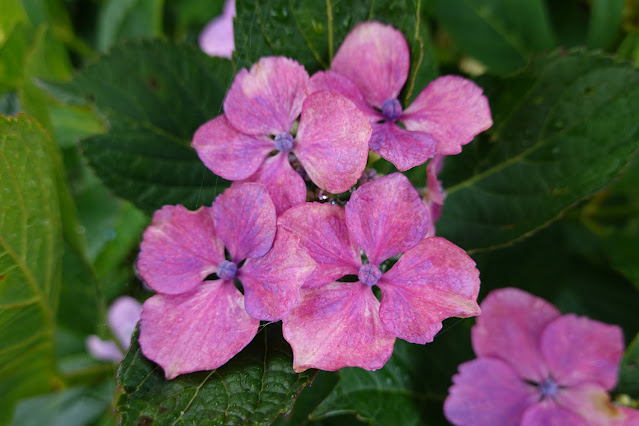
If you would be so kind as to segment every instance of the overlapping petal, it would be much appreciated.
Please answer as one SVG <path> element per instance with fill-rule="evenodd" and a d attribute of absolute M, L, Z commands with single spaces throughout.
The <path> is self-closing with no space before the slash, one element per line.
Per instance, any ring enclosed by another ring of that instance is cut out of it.
<path fill-rule="evenodd" d="M 521 426 L 584 426 L 585 424 L 592 425 L 591 423 L 584 423 L 587 421 L 582 417 L 568 409 L 559 405 L 551 399 L 547 399 L 529 407 L 522 416 L 521 422 Z"/>
<path fill-rule="evenodd" d="M 449 75 L 437 78 L 426 87 L 406 110 L 400 119 L 408 130 L 429 133 L 434 136 L 438 143 L 437 152 L 444 155 L 458 154 L 461 150 L 461 146 L 470 142 L 476 135 L 492 126 L 492 120 L 489 106 L 482 89 L 471 81 L 461 77 Z"/>
<path fill-rule="evenodd" d="M 147 300 L 143 306 L 139 341 L 144 355 L 164 368 L 166 379 L 171 379 L 181 374 L 202 370 L 214 369 L 224 364 L 249 343 L 257 333 L 259 320 L 250 317 L 244 308 L 243 298 L 232 282 L 219 280 L 204 283 L 192 292 L 179 295 L 156 295 Z"/>
<path fill-rule="evenodd" d="M 500 360 L 488 358 L 483 358 L 464 363 L 459 366 L 459 373 L 453 376 L 453 385 L 450 389 L 450 393 L 444 404 L 444 412 L 448 420 L 456 425 L 491 426 L 497 425 L 504 426 L 519 426 L 522 415 L 526 409 L 539 399 L 539 393 L 535 387 L 524 382 L 510 366 Z"/>
<path fill-rule="evenodd" d="M 481 304 L 482 314 L 477 318 L 477 322 L 471 331 L 471 338 L 474 350 L 478 357 L 494 357 L 499 358 L 510 364 L 523 378 L 539 383 L 549 376 L 548 368 L 540 348 L 541 335 L 545 327 L 560 316 L 560 312 L 551 304 L 524 291 L 514 288 L 506 288 L 491 292 Z"/>
<path fill-rule="evenodd" d="M 124 348 L 128 348 L 131 342 L 131 338 L 141 315 L 142 307 L 140 303 L 134 298 L 127 296 L 121 296 L 110 306 L 107 315 L 107 321 L 113 334 Z"/>
<path fill-rule="evenodd" d="M 211 214 L 217 234 L 228 250 L 232 259 L 236 264 L 243 259 L 263 256 L 272 246 L 276 230 L 276 218 L 275 207 L 263 185 L 255 183 L 244 183 L 233 186 L 217 197 L 211 209 Z"/>
<path fill-rule="evenodd" d="M 251 135 L 277 135 L 284 132 L 290 132 L 292 126 L 302 110 L 302 104 L 306 96 L 305 89 L 309 77 L 303 66 L 291 59 L 280 57 L 264 57 L 251 67 L 250 73 L 244 68 L 237 74 L 224 102 L 224 111 L 230 123 L 240 132 Z"/>
<path fill-rule="evenodd" d="M 432 341 L 436 333 L 441 329 L 443 320 L 450 317 L 467 317 L 479 315 L 480 309 L 476 302 L 479 290 L 479 272 L 475 267 L 475 263 L 462 249 L 442 238 L 431 237 L 423 240 L 415 247 L 407 251 L 389 271 L 385 273 L 377 284 L 381 288 L 382 296 L 380 314 L 381 320 L 388 330 L 398 337 L 413 343 L 423 344 Z"/>
<path fill-rule="evenodd" d="M 365 168 L 368 156 L 368 143 L 371 133 L 371 127 L 365 115 L 350 101 L 341 95 L 331 91 L 321 91 L 309 95 L 304 102 L 299 126 L 296 137 L 296 144 L 293 151 L 311 179 L 318 187 L 333 193 L 340 193 L 347 190 L 356 183 Z"/>
<path fill-rule="evenodd" d="M 391 26 L 376 22 L 365 22 L 357 25 L 346 37 L 332 61 L 331 69 L 353 81 L 358 87 L 370 105 L 380 108 L 383 102 L 388 99 L 396 99 L 407 79 L 410 65 L 409 47 L 402 33 Z"/>
<path fill-rule="evenodd" d="M 124 355 L 120 349 L 114 341 L 110 340 L 105 341 L 95 335 L 91 335 L 86 338 L 86 346 L 89 353 L 94 357 L 100 360 L 108 361 L 119 362 L 123 359 Z"/>
<path fill-rule="evenodd" d="M 230 180 L 238 180 L 247 178 L 255 172 L 270 152 L 275 149 L 273 140 L 264 136 L 252 136 L 241 133 L 234 129 L 223 114 L 201 125 L 195 133 L 191 144 L 204 164 L 217 175 Z"/>
<path fill-rule="evenodd" d="M 279 228 L 272 248 L 265 256 L 255 259 L 249 259 L 240 270 L 238 276 L 244 288 L 245 306 L 248 313 L 255 318 L 267 321 L 275 321 L 279 320 L 294 307 L 298 299 L 299 289 L 315 267 L 315 263 L 309 255 L 300 247 L 299 238 L 287 230 Z"/>
<path fill-rule="evenodd" d="M 365 252 L 371 264 L 379 265 L 380 262 L 414 247 L 424 236 L 427 232 L 429 223 L 428 212 L 419 195 L 406 177 L 399 173 L 394 173 L 360 186 L 352 195 L 346 206 L 346 223 L 353 238 Z"/>
<path fill-rule="evenodd" d="M 369 287 L 358 282 L 353 283 L 334 282 L 327 285 L 314 288 L 303 287 L 300 291 L 299 304 L 283 319 L 283 336 L 291 345 L 294 355 L 293 368 L 298 373 L 311 367 L 329 371 L 334 371 L 344 367 L 355 366 L 370 370 L 380 369 L 392 355 L 395 337 L 385 329 L 379 318 L 379 303 Z"/>
<path fill-rule="evenodd" d="M 140 275 L 149 286 L 159 292 L 170 294 L 177 294 L 190 291 L 203 281 L 208 275 L 215 272 L 218 264 L 224 259 L 224 246 L 217 234 L 210 213 L 210 209 L 203 207 L 193 213 L 182 206 L 165 206 L 160 210 L 156 211 L 151 224 L 144 233 L 137 265 Z"/>
<path fill-rule="evenodd" d="M 600 426 L 621 425 L 625 423 L 626 413 L 619 407 L 612 403 L 608 394 L 605 389 L 593 384 L 582 384 L 575 386 L 571 386 L 561 390 L 556 397 L 557 403 L 564 408 L 571 411 L 584 420 L 578 425 L 585 424 L 596 426 Z M 567 423 L 556 423 L 562 425 Z"/>
<path fill-rule="evenodd" d="M 399 171 L 404 171 L 424 163 L 435 155 L 437 146 L 437 142 L 430 134 L 402 129 L 395 123 L 387 121 L 388 122 L 373 124 L 373 132 L 369 142 L 370 149 L 395 165 Z"/>
<path fill-rule="evenodd" d="M 341 94 L 355 104 L 368 118 L 372 124 L 383 119 L 383 115 L 370 106 L 359 89 L 350 79 L 332 71 L 318 71 L 310 79 L 307 85 L 307 94 L 309 95 L 316 92 L 326 90 L 332 91 Z"/>

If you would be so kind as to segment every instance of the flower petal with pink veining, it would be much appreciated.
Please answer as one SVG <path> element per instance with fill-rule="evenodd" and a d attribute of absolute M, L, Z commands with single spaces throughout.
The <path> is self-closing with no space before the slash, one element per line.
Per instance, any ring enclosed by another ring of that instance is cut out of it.
<path fill-rule="evenodd" d="M 244 68 L 237 74 L 224 102 L 224 111 L 231 124 L 240 132 L 252 135 L 277 135 L 284 132 L 290 132 L 292 126 L 302 110 L 302 104 L 306 96 L 305 91 L 309 77 L 303 66 L 291 59 L 283 57 L 264 57 L 251 67 L 250 73 Z"/>
<path fill-rule="evenodd" d="M 430 134 L 416 131 L 411 131 L 403 129 L 393 122 L 388 122 L 372 124 L 373 132 L 369 142 L 369 148 L 396 166 L 398 170 L 404 171 L 424 163 L 435 155 L 437 142 Z"/>
<path fill-rule="evenodd" d="M 418 193 L 406 177 L 399 173 L 394 173 L 365 184 L 355 190 L 346 206 L 346 222 L 352 237 L 366 253 L 371 264 L 377 265 L 387 259 L 413 247 L 423 238 L 427 231 L 429 222 L 428 212 Z"/>
<path fill-rule="evenodd" d="M 224 364 L 245 347 L 257 333 L 259 321 L 249 316 L 244 308 L 243 297 L 231 281 L 207 281 L 192 292 L 179 295 L 156 295 L 144 302 L 141 320 L 139 341 L 143 354 L 163 368 L 167 379 L 171 379 L 181 374 L 197 371 L 215 369 Z"/>
<path fill-rule="evenodd" d="M 137 263 L 139 274 L 150 287 L 159 292 L 170 294 L 177 294 L 191 290 L 199 284 L 210 274 L 215 272 L 218 264 L 224 259 L 224 247 L 215 230 L 213 221 L 210 215 L 210 208 L 203 207 L 193 213 L 182 206 L 166 206 L 155 212 L 150 226 L 145 230 Z"/>
<path fill-rule="evenodd" d="M 525 412 L 522 417 L 521 423 L 517 423 L 523 426 L 574 426 L 595 426 L 590 423 L 586 423 L 585 419 L 577 414 L 559 405 L 551 399 L 546 399 L 529 407 Z"/>

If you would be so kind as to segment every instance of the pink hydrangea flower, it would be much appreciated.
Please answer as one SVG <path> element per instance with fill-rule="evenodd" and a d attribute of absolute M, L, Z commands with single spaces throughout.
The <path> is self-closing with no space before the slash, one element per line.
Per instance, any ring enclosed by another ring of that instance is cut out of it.
<path fill-rule="evenodd" d="M 259 320 L 278 320 L 295 305 L 300 287 L 315 265 L 311 258 L 299 248 L 297 238 L 284 229 L 276 229 L 275 207 L 261 184 L 245 183 L 228 189 L 218 197 L 210 208 L 203 207 L 193 213 L 181 206 L 165 206 L 154 214 L 152 223 L 144 233 L 137 265 L 140 274 L 149 286 L 159 293 L 146 301 L 143 306 L 139 342 L 145 356 L 162 366 L 168 379 L 184 373 L 217 368 L 225 363 L 249 343 L 258 331 Z M 234 285 L 234 280 L 240 280 L 244 290 L 244 296 Z M 209 275 L 216 273 L 218 280 L 205 280 Z M 225 259 L 225 247 L 231 259 Z"/>
<path fill-rule="evenodd" d="M 343 193 L 356 183 L 366 165 L 371 127 L 363 113 L 350 101 L 337 93 L 320 91 L 309 96 L 305 93 L 308 75 L 304 67 L 293 60 L 281 57 L 265 57 L 253 65 L 250 71 L 243 69 L 238 73 L 224 102 L 224 114 L 207 122 L 196 131 L 192 144 L 207 167 L 224 179 L 260 182 L 266 187 L 279 213 L 306 200 L 306 186 L 303 179 L 289 164 L 289 153 L 295 155 L 312 181 L 320 188 L 333 193 Z M 299 125 L 294 137 L 291 131 L 300 114 Z M 268 155 L 273 151 L 278 152 L 273 156 Z"/>
<path fill-rule="evenodd" d="M 471 332 L 473 347 L 478 359 L 459 365 L 459 373 L 453 377 L 453 384 L 444 405 L 445 416 L 456 425 L 520 425 L 525 426 L 548 425 L 566 426 L 599 425 L 639 425 L 639 411 L 611 404 L 607 391 L 615 386 L 624 346 L 622 332 L 618 326 L 609 325 L 572 314 L 563 315 L 551 304 L 524 291 L 512 287 L 491 292 L 481 304 L 482 312 Z"/>
<path fill-rule="evenodd" d="M 441 321 L 452 316 L 467 317 L 479 314 L 480 310 L 476 302 L 479 286 L 479 274 L 473 261 L 463 250 L 442 238 L 434 237 L 423 239 L 429 227 L 428 210 L 404 174 L 395 173 L 364 184 L 354 191 L 344 210 L 337 205 L 309 203 L 291 208 L 278 218 L 278 225 L 300 238 L 302 245 L 318 265 L 300 291 L 299 303 L 283 320 L 283 336 L 292 345 L 294 356 L 294 370 L 299 372 L 311 368 L 335 370 L 348 366 L 356 366 L 371 370 L 381 368 L 392 354 L 395 336 L 416 344 L 430 342 L 442 326 Z M 389 271 L 383 272 L 380 263 L 403 252 L 402 256 Z M 347 275 L 357 276 L 357 282 L 335 281 Z M 382 294 L 381 304 L 373 294 L 373 286 L 378 286 Z M 366 254 L 369 263 L 362 263 L 360 249 Z"/>
<path fill-rule="evenodd" d="M 436 154 L 449 155 L 461 152 L 461 146 L 471 141 L 476 135 L 492 126 L 492 119 L 487 99 L 482 94 L 482 89 L 469 80 L 451 75 L 438 78 L 429 84 L 404 111 L 398 97 L 407 79 L 410 66 L 409 47 L 402 33 L 390 26 L 377 22 L 359 23 L 345 39 L 331 63 L 331 71 L 316 73 L 309 83 L 308 93 L 318 90 L 333 90 L 351 99 L 368 117 L 373 127 L 373 132 L 369 142 L 369 148 L 395 165 L 399 170 L 404 171 L 421 164 Z M 398 126 L 401 121 L 406 128 Z"/>
<path fill-rule="evenodd" d="M 101 360 L 119 362 L 123 359 L 124 355 L 123 351 L 129 348 L 132 335 L 139 320 L 142 309 L 141 304 L 134 298 L 127 296 L 122 296 L 115 300 L 109 308 L 107 315 L 107 322 L 112 333 L 120 345 L 111 340 L 105 341 L 94 335 L 89 336 L 86 340 L 86 346 L 89 353 L 96 358 Z"/>
<path fill-rule="evenodd" d="M 217 56 L 231 59 L 235 47 L 234 42 L 233 19 L 236 15 L 235 4 L 235 0 L 226 0 L 222 14 L 209 22 L 199 36 L 199 44 L 201 49 L 210 56 Z"/>

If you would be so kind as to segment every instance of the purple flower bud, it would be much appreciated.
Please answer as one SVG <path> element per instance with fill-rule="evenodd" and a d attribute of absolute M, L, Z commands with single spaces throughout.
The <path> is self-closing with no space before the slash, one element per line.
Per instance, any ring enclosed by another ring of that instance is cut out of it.
<path fill-rule="evenodd" d="M 220 279 L 229 281 L 233 280 L 236 276 L 237 272 L 237 266 L 235 263 L 225 260 L 224 260 L 217 266 L 217 274 Z"/>
<path fill-rule="evenodd" d="M 278 134 L 274 139 L 276 149 L 282 152 L 290 152 L 293 147 L 293 136 L 287 132 Z"/>
<path fill-rule="evenodd" d="M 365 284 L 370 286 L 374 286 L 378 281 L 382 275 L 382 273 L 378 267 L 372 264 L 365 264 L 360 267 L 358 274 L 359 281 Z"/>
<path fill-rule="evenodd" d="M 401 116 L 402 112 L 402 108 L 400 102 L 396 99 L 386 99 L 382 104 L 382 112 L 385 118 L 390 121 L 395 121 Z"/>

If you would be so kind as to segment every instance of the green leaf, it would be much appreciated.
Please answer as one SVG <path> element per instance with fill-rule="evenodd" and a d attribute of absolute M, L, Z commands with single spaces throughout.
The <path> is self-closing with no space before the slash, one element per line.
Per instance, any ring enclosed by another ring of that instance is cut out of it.
<path fill-rule="evenodd" d="M 484 249 L 504 245 L 530 234 L 555 219 L 571 205 L 603 187 L 627 164 L 631 155 L 639 145 L 639 121 L 635 118 L 639 106 L 639 74 L 629 66 L 599 55 L 575 51 L 570 53 L 556 52 L 534 62 L 529 69 L 511 78 L 488 78 L 480 81 L 493 110 L 494 127 L 466 147 L 460 155 L 447 157 L 442 178 L 448 194 L 438 226 L 438 233 L 466 249 Z"/>
<path fill-rule="evenodd" d="M 0 424 L 6 423 L 11 416 L 15 402 L 20 398 L 48 391 L 59 385 L 54 360 L 54 328 L 61 273 L 62 239 L 61 221 L 56 181 L 56 169 L 50 160 L 50 151 L 56 147 L 35 121 L 24 116 L 9 118 L 0 116 L 0 334 L 2 338 L 2 347 L 0 351 L 0 392 L 3 396 L 0 400 Z"/>
<path fill-rule="evenodd" d="M 346 36 L 358 22 L 376 20 L 392 25 L 402 31 L 408 42 L 411 55 L 411 67 L 408 80 L 403 92 L 406 99 L 411 100 L 424 87 L 413 84 L 417 80 L 421 83 L 429 81 L 436 76 L 435 66 L 430 47 L 424 48 L 424 23 L 420 21 L 421 0 L 397 0 L 378 2 L 373 0 L 323 1 L 288 0 L 264 1 L 237 0 L 236 4 L 237 14 L 234 25 L 236 50 L 234 56 L 239 68 L 248 67 L 264 56 L 279 55 L 293 58 L 306 67 L 309 73 L 330 67 L 331 60 Z"/>
<path fill-rule="evenodd" d="M 146 38 L 159 37 L 162 33 L 162 11 L 164 0 L 107 0 L 101 7 L 98 18 L 97 39 L 98 50 L 105 52 L 110 47 L 118 41 L 126 39 Z"/>
<path fill-rule="evenodd" d="M 541 0 L 521 0 L 516 2 L 505 0 L 435 0 L 435 15 L 454 40 L 465 53 L 477 59 L 493 71 L 499 73 L 510 73 L 526 65 L 531 55 L 556 45 L 545 2 Z"/>
<path fill-rule="evenodd" d="M 135 334 L 130 348 L 118 372 L 118 382 L 124 391 L 118 402 L 118 410 L 122 415 L 122 425 L 145 424 L 163 425 L 186 424 L 271 424 L 280 413 L 289 413 L 297 396 L 304 386 L 310 383 L 314 375 L 312 370 L 297 374 L 292 371 L 292 354 L 289 346 L 274 327 L 265 327 L 243 351 L 226 364 L 216 370 L 193 373 L 179 376 L 171 381 L 165 379 L 162 369 L 143 357 Z"/>
<path fill-rule="evenodd" d="M 639 230 L 615 230 L 604 238 L 604 245 L 606 249 L 606 253 L 610 259 L 612 266 L 620 272 L 639 289 Z"/>
<path fill-rule="evenodd" d="M 592 3 L 591 15 L 589 23 L 588 36 L 588 46 L 594 48 L 605 48 L 609 46 L 621 32 L 621 26 L 624 8 L 625 4 L 625 0 L 594 0 Z"/>
<path fill-rule="evenodd" d="M 182 204 L 192 209 L 209 203 L 229 184 L 206 169 L 190 145 L 193 134 L 199 126 L 222 112 L 222 102 L 233 75 L 233 69 L 229 61 L 208 56 L 191 46 L 160 41 L 150 41 L 119 45 L 99 61 L 80 72 L 69 83 L 43 83 L 50 91 L 64 101 L 75 103 L 91 102 L 108 122 L 108 133 L 83 140 L 82 144 L 87 157 L 99 178 L 118 195 L 129 200 L 144 211 L 151 212 L 166 204 Z"/>
<path fill-rule="evenodd" d="M 621 364 L 619 376 L 619 381 L 615 390 L 617 392 L 626 394 L 635 399 L 639 399 L 639 334 L 637 334 L 631 344 L 627 347 Z"/>

